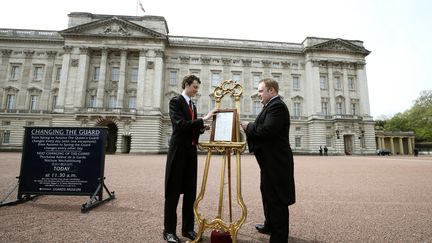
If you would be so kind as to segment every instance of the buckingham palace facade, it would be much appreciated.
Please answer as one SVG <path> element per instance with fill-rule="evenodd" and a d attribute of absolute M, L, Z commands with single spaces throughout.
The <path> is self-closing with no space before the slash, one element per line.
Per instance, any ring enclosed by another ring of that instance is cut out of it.
<path fill-rule="evenodd" d="M 224 80 L 235 80 L 243 86 L 240 119 L 252 121 L 262 108 L 256 90 L 259 80 L 266 77 L 274 78 L 280 85 L 280 94 L 290 110 L 291 120 L 290 140 L 293 151 L 299 154 L 317 154 L 320 146 L 327 146 L 330 154 L 374 154 L 376 149 L 374 123 L 370 111 L 365 58 L 370 52 L 363 45 L 363 41 L 309 37 L 300 43 L 293 43 L 200 37 L 170 36 L 167 23 L 163 16 L 119 16 L 74 12 L 69 14 L 68 29 L 59 31 L 10 29 L 0 29 L 0 151 L 21 150 L 25 126 L 107 126 L 109 133 L 107 147 L 108 153 L 162 153 L 167 151 L 171 128 L 168 112 L 169 99 L 181 92 L 181 82 L 184 75 L 193 74 L 199 76 L 202 81 L 199 93 L 194 99 L 199 113 L 205 113 L 216 105 L 212 90 Z M 208 134 L 200 139 L 208 140 Z"/>

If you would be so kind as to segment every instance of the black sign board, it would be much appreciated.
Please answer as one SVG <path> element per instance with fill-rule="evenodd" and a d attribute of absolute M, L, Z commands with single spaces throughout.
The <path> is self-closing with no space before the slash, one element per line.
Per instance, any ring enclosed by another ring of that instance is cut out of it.
<path fill-rule="evenodd" d="M 74 195 L 92 195 L 98 190 L 104 175 L 105 147 L 107 132 L 106 128 L 98 127 L 25 127 L 25 133 L 23 151 L 19 181 L 18 195 L 31 194 Z"/>

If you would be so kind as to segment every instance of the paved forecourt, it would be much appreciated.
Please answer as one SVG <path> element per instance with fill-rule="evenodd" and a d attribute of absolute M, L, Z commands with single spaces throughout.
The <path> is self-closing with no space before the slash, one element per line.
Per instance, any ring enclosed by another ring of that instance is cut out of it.
<path fill-rule="evenodd" d="M 297 195 L 297 203 L 290 207 L 290 242 L 432 242 L 432 157 L 385 156 L 295 156 L 295 175 Z M 41 196 L 32 201 L 14 206 L 0 207 L 0 242 L 164 242 L 162 238 L 163 222 L 163 192 L 166 155 L 107 155 L 105 168 L 106 184 L 110 190 L 114 191 L 117 198 L 84 214 L 80 212 L 81 205 L 88 200 L 88 196 Z M 259 188 L 259 168 L 253 156 L 246 154 L 242 158 L 242 195 L 248 210 L 247 219 L 239 231 L 238 242 L 268 242 L 268 236 L 257 233 L 253 226 L 263 221 L 261 198 Z M 221 156 L 212 156 L 207 189 L 199 210 L 208 219 L 214 218 L 217 212 L 221 160 Z M 15 177 L 19 175 L 21 153 L 0 153 L 0 200 L 16 182 Z M 236 202 L 235 161 L 233 156 L 232 163 L 233 220 L 238 219 L 240 210 Z M 198 191 L 201 187 L 201 181 L 205 159 L 205 155 L 199 155 Z M 227 194 L 224 194 L 224 218 L 228 218 Z M 177 231 L 180 236 L 181 203 L 180 199 Z M 210 229 L 204 232 L 204 242 L 209 242 Z"/>

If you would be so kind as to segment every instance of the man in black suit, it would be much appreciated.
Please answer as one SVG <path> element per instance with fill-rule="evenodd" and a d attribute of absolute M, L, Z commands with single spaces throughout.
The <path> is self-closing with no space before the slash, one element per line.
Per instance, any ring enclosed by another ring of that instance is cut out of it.
<path fill-rule="evenodd" d="M 164 227 L 163 236 L 165 241 L 174 243 L 181 242 L 176 234 L 177 216 L 176 211 L 180 195 L 183 194 L 182 217 L 182 235 L 192 240 L 197 236 L 194 230 L 194 220 L 193 205 L 196 198 L 197 174 L 197 144 L 199 136 L 207 128 L 203 123 L 212 117 L 214 111 L 210 111 L 204 118 L 196 119 L 197 115 L 196 108 L 191 99 L 197 94 L 201 83 L 200 79 L 192 74 L 184 78 L 182 82 L 183 93 L 171 99 L 169 105 L 169 113 L 172 125 L 172 134 L 169 143 L 169 149 L 167 157 L 165 177 L 165 195 L 164 218 Z"/>
<path fill-rule="evenodd" d="M 293 156 L 289 142 L 290 115 L 287 106 L 278 95 L 279 87 L 277 81 L 270 79 L 264 79 L 259 82 L 258 89 L 258 94 L 261 102 L 264 106 L 254 122 L 247 123 L 243 121 L 241 125 L 247 137 L 249 151 L 253 152 L 260 167 L 260 187 L 265 219 L 264 224 L 259 224 L 255 225 L 256 229 L 261 233 L 266 234 L 270 234 L 270 242 L 274 243 L 278 242 L 288 242 L 289 226 L 289 211 L 288 206 L 295 203 L 294 165 L 293 160 Z"/>

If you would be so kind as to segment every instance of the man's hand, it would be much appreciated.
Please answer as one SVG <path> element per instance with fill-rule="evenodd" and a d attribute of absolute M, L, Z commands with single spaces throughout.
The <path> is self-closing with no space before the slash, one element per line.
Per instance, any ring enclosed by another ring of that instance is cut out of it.
<path fill-rule="evenodd" d="M 243 122 L 245 121 L 241 122 L 241 127 L 243 131 L 246 131 L 247 127 L 247 124 L 248 126 L 249 122 Z"/>
<path fill-rule="evenodd" d="M 217 109 L 212 109 L 214 110 L 209 111 L 207 115 L 202 118 L 204 122 L 205 121 L 206 121 L 211 118 L 214 114 L 216 110 Z"/>

